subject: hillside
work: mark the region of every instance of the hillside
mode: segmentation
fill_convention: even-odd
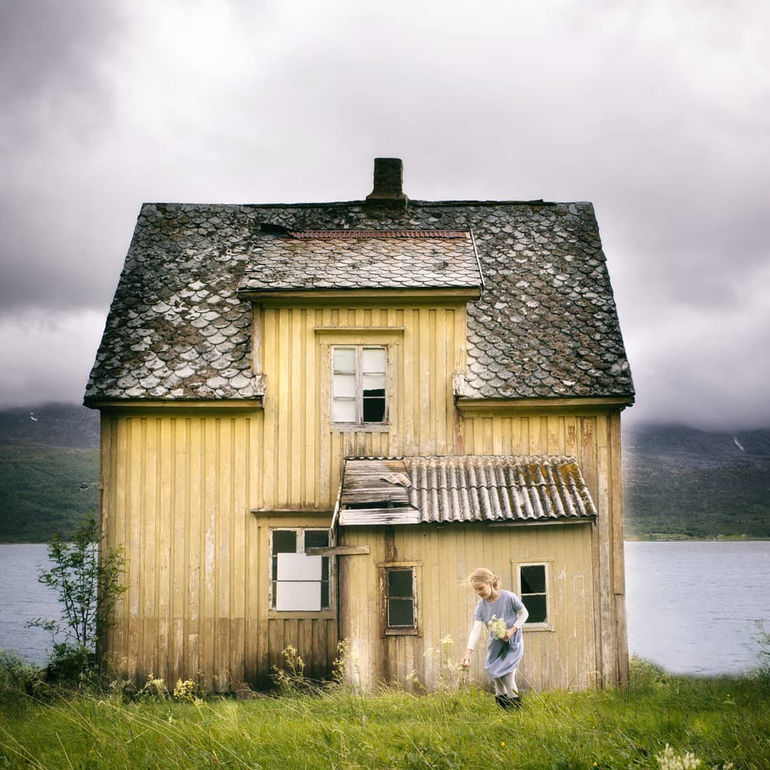
[[[625,429],[623,438],[624,496],[627,536],[644,539],[676,536],[698,538],[721,536],[770,537],[770,429],[731,433],[701,431],[686,426],[670,425],[645,425]]]
[[[52,404],[47,406],[0,410],[0,542],[42,542],[50,539],[56,531],[66,537],[86,514],[96,512],[98,507],[98,459],[99,413],[76,405]]]
[[[623,428],[626,530],[628,538],[712,537],[723,536],[770,537],[770,430],[730,433],[701,431],[682,425],[645,425]],[[97,511],[99,413],[76,405],[59,405],[0,410],[0,542],[38,542],[48,540],[57,531],[65,537],[85,514]]]

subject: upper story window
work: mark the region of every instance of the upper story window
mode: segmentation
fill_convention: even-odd
[[[386,391],[387,371],[387,349],[383,346],[351,345],[353,346],[332,346],[331,419],[333,423],[340,423],[361,425],[366,424],[382,424],[387,422],[387,395]]]

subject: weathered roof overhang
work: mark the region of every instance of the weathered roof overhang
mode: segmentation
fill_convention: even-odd
[[[332,289],[300,290],[286,289],[264,290],[238,289],[238,296],[244,299],[272,305],[304,303],[310,305],[318,305],[356,303],[364,301],[370,304],[383,304],[392,305],[396,302],[406,303],[427,301],[435,304],[466,302],[476,299],[480,296],[480,287],[462,287],[428,288],[417,288],[383,289],[374,288],[366,289]]]
[[[528,414],[559,413],[567,413],[571,414],[619,411],[634,404],[634,396],[615,396],[571,398],[557,398],[485,399],[466,398],[462,394],[462,383],[458,383],[462,376],[454,374],[453,383],[456,407],[463,416],[509,415],[524,412]]]
[[[465,456],[429,456],[394,458],[350,458],[346,460],[340,495],[339,524],[343,526],[361,526],[461,522],[514,523],[562,523],[593,520],[596,516],[596,508],[575,458],[560,456],[505,456],[469,455]]]
[[[146,411],[163,410],[164,414],[170,410],[175,413],[210,410],[219,411],[251,411],[263,408],[263,396],[259,395],[251,399],[238,399],[216,400],[210,399],[200,400],[144,399],[103,399],[86,397],[83,402],[86,407],[105,411],[110,410]]]

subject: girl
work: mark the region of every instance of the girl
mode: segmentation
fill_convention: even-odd
[[[494,683],[497,704],[503,708],[520,708],[521,702],[515,682],[515,675],[523,654],[523,633],[521,629],[528,616],[528,612],[521,600],[515,593],[500,589],[500,579],[487,569],[479,568],[470,573],[468,580],[480,599],[476,606],[465,655],[461,663],[466,668],[481,633],[482,624],[486,624],[490,631],[489,642],[485,664],[485,670]]]

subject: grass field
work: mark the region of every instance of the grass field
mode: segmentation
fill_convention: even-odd
[[[241,701],[222,697],[183,703],[164,697],[149,697],[126,702],[118,695],[48,696],[43,699],[7,695],[0,706],[0,768],[303,768],[685,768],[680,761],[688,751],[700,760],[699,768],[770,768],[770,683],[766,675],[736,679],[691,679],[664,676],[645,664],[636,664],[630,688],[618,691],[526,693],[522,711],[500,712],[490,694],[476,689],[416,697],[395,690],[365,697],[341,690],[320,696],[288,695]],[[657,758],[669,743],[675,759],[661,764]]]

